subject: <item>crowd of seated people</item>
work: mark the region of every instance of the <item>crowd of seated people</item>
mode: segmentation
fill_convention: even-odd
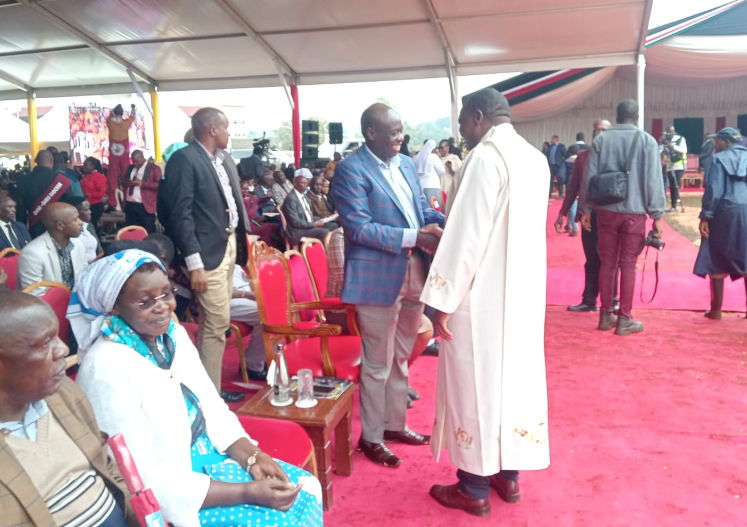
[[[248,435],[214,388],[186,331],[171,318],[177,299],[160,252],[164,239],[145,241],[122,240],[109,245],[107,252],[75,277],[75,291],[67,315],[81,350],[75,386],[65,375],[67,347],[57,336],[58,321],[50,306],[33,296],[15,291],[0,291],[0,428],[7,432],[0,435],[0,493],[11,479],[22,482],[4,503],[0,525],[19,525],[42,519],[49,524],[82,524],[105,527],[138,525],[128,501],[130,497],[114,460],[108,459],[104,434],[123,434],[146,486],[152,489],[165,517],[173,526],[224,525],[322,525],[321,486],[311,474],[266,455]],[[72,489],[76,498],[56,505]],[[47,452],[56,452],[49,462]]]

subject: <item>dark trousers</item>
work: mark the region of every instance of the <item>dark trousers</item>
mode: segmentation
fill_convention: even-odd
[[[125,217],[127,226],[137,225],[143,227],[149,234],[155,232],[155,221],[156,219],[155,214],[148,213],[142,203],[131,202],[127,202],[125,208]]]
[[[601,299],[601,311],[607,313],[613,312],[612,301],[614,292],[615,270],[619,265],[620,279],[620,304],[619,315],[631,318],[633,298],[635,285],[635,269],[640,247],[645,239],[646,215],[641,215],[618,213],[605,210],[597,210],[598,241],[601,264],[599,272],[599,291]]]
[[[469,473],[459,469],[457,473],[460,489],[469,497],[475,499],[487,499],[489,496],[489,477],[485,476],[480,476]],[[512,470],[502,470],[496,475],[500,479],[518,481],[520,472]]]
[[[104,211],[104,206],[103,202],[94,204],[90,204],[91,216],[91,222],[93,225],[98,237],[101,238],[101,228],[99,223]]]
[[[681,182],[684,175],[684,170],[677,170],[671,171],[670,169],[667,174],[670,189],[671,207],[676,209],[676,205],[680,198],[680,194]]]
[[[599,254],[597,219],[596,213],[591,213],[591,231],[589,232],[582,228],[581,232],[582,244],[586,260],[584,267],[585,273],[585,286],[582,297],[582,303],[586,305],[596,305],[599,291],[599,274],[601,262]]]
[[[564,198],[564,192],[566,185],[565,169],[557,165],[550,165],[551,178],[550,183],[550,188],[549,193],[551,197],[553,189],[553,182],[556,183],[560,198]]]

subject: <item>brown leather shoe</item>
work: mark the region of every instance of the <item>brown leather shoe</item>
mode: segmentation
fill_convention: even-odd
[[[618,321],[618,317],[612,313],[604,312],[600,312],[600,315],[598,329],[599,330],[607,331],[616,328]]]
[[[617,323],[616,327],[615,334],[619,336],[625,336],[636,333],[640,333],[645,329],[642,322],[635,321],[631,318],[620,316]]]
[[[395,468],[403,462],[383,443],[374,443],[366,441],[361,437],[358,444],[358,451],[365,455],[371,461],[382,466]]]
[[[472,499],[461,491],[457,483],[452,485],[436,485],[432,486],[429,493],[437,502],[446,507],[456,509],[460,509],[470,514],[481,517],[490,515],[491,510],[489,500],[485,499]]]
[[[383,436],[384,442],[397,442],[417,446],[429,445],[430,435],[422,435],[411,430],[406,425],[404,430],[400,432],[390,431],[385,431]]]
[[[495,489],[502,500],[508,503],[518,503],[520,500],[520,496],[519,481],[500,479],[495,475],[490,477],[490,487]]]

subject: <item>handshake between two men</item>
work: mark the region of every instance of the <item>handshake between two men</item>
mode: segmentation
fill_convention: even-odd
[[[433,254],[435,253],[444,230],[435,223],[433,223],[425,226],[418,231],[416,242],[416,246],[429,254]]]

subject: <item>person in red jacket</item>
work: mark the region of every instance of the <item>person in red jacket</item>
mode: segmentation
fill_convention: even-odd
[[[99,221],[104,211],[104,207],[103,198],[107,191],[107,179],[101,172],[101,164],[99,160],[93,157],[88,157],[84,162],[81,171],[83,176],[80,183],[83,192],[90,204],[91,214],[91,222],[100,238]]]
[[[161,169],[157,164],[147,161],[142,151],[134,150],[131,156],[132,162],[120,179],[119,183],[125,190],[125,212],[127,225],[138,225],[146,229],[149,234],[155,233],[157,197],[158,188],[162,175]]]

